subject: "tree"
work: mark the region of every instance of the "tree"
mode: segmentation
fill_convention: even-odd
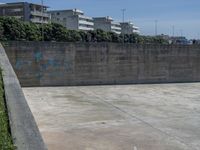
[[[167,40],[163,39],[162,37],[156,36],[157,37],[149,36],[143,36],[136,34],[123,34],[125,35],[120,34],[120,35],[113,32],[106,32],[102,30],[98,29],[93,31],[83,31],[69,30],[63,26],[59,24],[54,23],[44,24],[38,24],[26,22],[23,22],[15,18],[11,17],[0,17],[0,40],[20,40],[35,41],[39,41],[43,39],[45,41],[69,42],[108,42],[123,43],[121,42],[128,43],[150,44],[168,44]],[[44,37],[41,36],[43,35]]]
[[[0,22],[0,40],[5,40],[4,37],[4,29],[3,24],[4,23]]]
[[[38,25],[31,23],[27,23],[29,22],[25,23],[24,22],[24,26],[26,34],[26,38],[25,39],[29,41],[37,41],[41,40],[41,36],[40,27],[39,29]]]
[[[8,17],[4,18],[4,16],[1,20],[3,23],[4,31],[4,35],[7,40],[25,40],[26,36],[25,27],[24,28],[24,23],[20,21],[19,20],[12,17]]]

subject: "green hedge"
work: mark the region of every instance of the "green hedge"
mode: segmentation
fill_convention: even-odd
[[[68,42],[109,42],[122,43],[126,43],[153,44],[151,43],[158,44],[165,44],[169,43],[165,40],[159,37],[141,36],[137,34],[131,34],[119,35],[115,33],[111,32],[106,32],[102,30],[89,31],[87,32],[81,31],[69,30],[64,27],[61,25],[53,23],[49,24],[39,25],[34,23],[24,22],[21,21],[17,19],[9,17],[0,17],[0,40],[3,41],[17,40],[18,41],[22,40],[25,41],[40,41],[42,40],[47,41]],[[42,34],[42,30],[43,32],[43,37]]]
[[[13,150],[15,149],[12,143],[12,140],[9,128],[9,125],[8,118],[5,105],[4,96],[3,84],[2,80],[1,71],[0,69],[0,150]]]

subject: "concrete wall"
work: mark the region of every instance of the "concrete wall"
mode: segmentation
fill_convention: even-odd
[[[180,82],[191,82],[200,81],[200,46],[162,45],[146,45],[124,44],[102,43],[61,43],[39,42],[7,42],[9,43],[4,43],[7,53],[19,79],[22,86],[32,86],[77,85],[115,84],[147,83],[157,83]]]

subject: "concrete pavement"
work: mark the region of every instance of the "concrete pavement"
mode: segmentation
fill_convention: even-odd
[[[28,88],[23,89],[25,95],[36,120],[45,142],[50,150],[200,150],[200,144],[200,83],[192,83],[188,84],[175,84],[131,85],[109,86],[93,86],[71,87],[50,87]]]

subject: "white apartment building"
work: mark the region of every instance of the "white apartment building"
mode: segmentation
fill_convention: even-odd
[[[135,25],[131,22],[124,22],[119,24],[121,24],[121,33],[124,34],[130,34],[135,33],[139,34],[140,33],[139,28],[140,27],[133,26]]]
[[[90,30],[94,30],[94,23],[92,17],[85,16],[83,11],[76,9],[72,9],[70,10],[57,10],[49,11],[49,12],[51,15],[51,20],[52,22],[61,24],[67,28],[73,30],[82,30],[86,31]]]
[[[47,12],[47,6],[39,5],[41,4],[36,4],[25,2],[17,2],[15,3],[10,3],[0,4],[0,16],[3,16],[14,17],[23,21],[31,22],[40,24],[41,23],[49,23],[50,21],[50,16]]]
[[[110,17],[97,17],[92,19],[94,19],[94,29],[100,29],[104,31],[118,33],[116,34],[121,34],[121,27],[120,23],[114,22],[113,23],[113,19]]]

